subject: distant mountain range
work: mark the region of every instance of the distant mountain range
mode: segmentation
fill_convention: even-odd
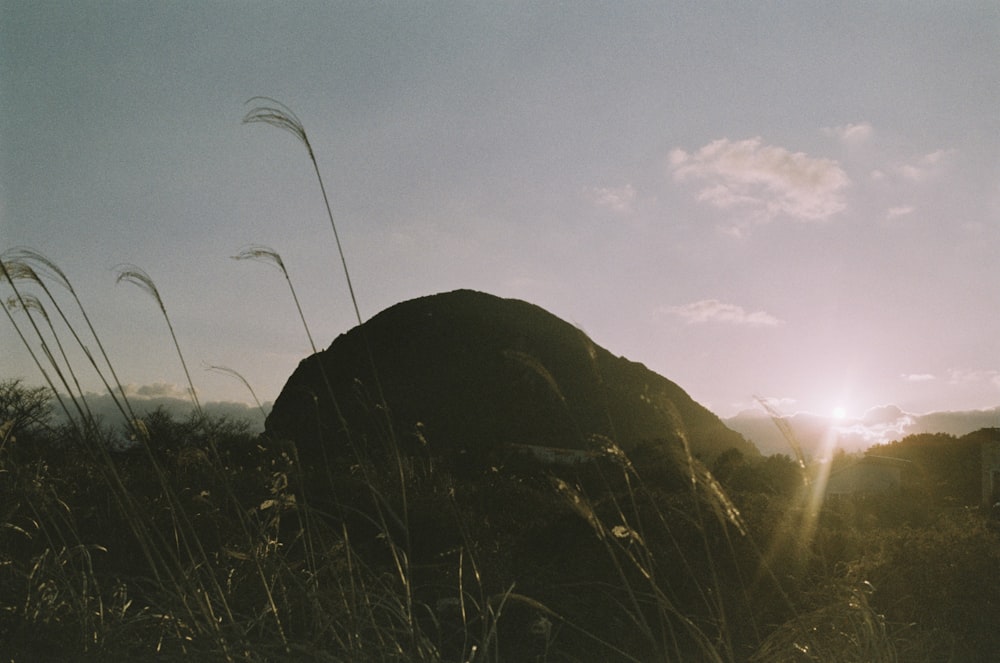
[[[176,418],[182,419],[191,415],[193,411],[191,399],[173,394],[160,394],[148,395],[141,393],[145,388],[128,385],[126,391],[129,401],[137,416],[141,417],[157,409],[161,409]],[[249,432],[258,433],[263,431],[266,414],[270,409],[270,403],[264,404],[263,409],[245,403],[226,401],[211,401],[202,403],[203,412],[212,417],[222,417],[237,422],[246,422]],[[125,425],[125,421],[114,401],[106,392],[102,394],[87,391],[85,398],[89,410],[102,424],[113,428]],[[58,422],[64,417],[58,407],[53,407],[53,415]],[[146,387],[161,387],[165,385],[160,385],[146,385]]]
[[[835,433],[838,447],[850,452],[861,451],[874,444],[887,443],[918,433],[943,433],[960,436],[985,428],[1000,427],[1000,408],[964,411],[942,411],[919,414],[906,412],[895,406],[889,405],[873,409],[860,418],[839,420],[803,412],[784,415],[807,455],[820,457],[826,441]],[[789,445],[771,419],[763,410],[747,410],[721,420],[723,424],[751,442],[765,455],[792,453]],[[255,407],[235,402],[205,402],[202,407],[212,416],[224,416],[234,420],[247,421],[251,431],[264,431],[266,415]],[[188,416],[191,410],[190,399],[164,395],[148,397],[138,397],[132,394],[132,404],[140,415],[160,407],[180,417]],[[87,395],[88,404],[93,412],[106,423],[115,424],[122,418],[109,397],[92,393]],[[272,404],[266,402],[264,409],[269,412]]]
[[[869,409],[861,418],[836,419],[802,412],[783,416],[805,453],[816,458],[824,457],[831,445],[852,452],[866,449],[874,444],[887,443],[916,433],[943,433],[959,436],[981,429],[1000,426],[1000,407],[985,410],[932,412],[923,414],[907,413],[893,404]],[[762,410],[746,410],[722,421],[730,428],[755,443],[764,455],[792,453],[789,444],[768,414]]]

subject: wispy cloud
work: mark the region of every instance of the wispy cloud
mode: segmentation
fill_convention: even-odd
[[[141,385],[131,384],[124,385],[125,394],[130,398],[147,399],[160,398],[189,399],[189,391],[175,384],[162,382],[155,383]]]
[[[837,435],[838,446],[846,449],[861,450],[876,444],[883,444],[905,437],[917,422],[912,415],[901,412],[897,417],[891,418],[887,416],[880,418],[873,417],[870,410],[863,419],[839,426],[832,426]]]
[[[949,384],[954,385],[977,383],[991,384],[995,386],[1000,386],[1000,371],[989,369],[953,369],[949,371]]]
[[[669,166],[676,182],[697,181],[701,183],[696,199],[718,208],[741,212],[758,221],[766,221],[782,216],[802,221],[818,221],[826,219],[844,209],[843,190],[851,181],[835,160],[814,158],[800,152],[792,152],[782,147],[767,145],[759,137],[740,141],[716,140],[692,153],[676,147],[669,155]]]
[[[160,408],[177,419],[182,420],[191,416],[194,410],[192,402],[186,391],[178,385],[162,382],[140,385],[132,384],[124,385],[124,389],[135,412],[140,418]],[[264,404],[264,413],[256,407],[241,402],[227,401],[208,401],[203,404],[204,413],[213,417],[224,417],[233,422],[248,422],[251,431],[259,432],[264,430],[265,418],[273,404],[269,402]],[[99,393],[87,392],[85,396],[88,408],[99,421],[111,426],[124,424],[117,403],[108,392]]]
[[[890,220],[909,215],[913,213],[916,209],[914,206],[906,205],[899,206],[891,207],[886,211],[886,219]]]
[[[628,213],[634,211],[637,194],[635,187],[630,184],[617,187],[597,187],[590,189],[587,193],[588,199],[597,206],[609,209],[617,213]]]
[[[874,130],[871,124],[867,122],[863,122],[856,124],[848,124],[840,126],[822,128],[825,134],[833,136],[843,143],[849,145],[857,145],[867,141],[873,135]]]
[[[715,299],[706,299],[679,306],[667,307],[666,311],[685,319],[689,324],[713,322],[760,327],[781,325],[783,321],[763,311],[748,312],[741,306],[725,303]]]
[[[899,166],[898,171],[905,178],[916,182],[920,182],[939,174],[946,169],[952,156],[956,154],[954,150],[946,150],[940,149],[924,155],[912,162]]]
[[[936,380],[936,378],[933,374],[923,373],[916,373],[912,374],[903,374],[902,377],[905,380],[909,382],[927,382]]]
[[[786,396],[764,396],[759,399],[769,406],[778,409],[787,408],[799,402],[797,398]],[[758,409],[761,404],[757,401],[752,401],[744,405],[742,409]]]

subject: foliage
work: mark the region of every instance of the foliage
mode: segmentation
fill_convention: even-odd
[[[170,659],[193,655],[224,660],[591,660],[597,651],[601,660],[906,661],[973,660],[999,646],[994,627],[1000,545],[997,528],[974,511],[932,511],[927,526],[914,526],[890,507],[875,519],[825,512],[812,542],[795,542],[796,464],[786,456],[748,462],[734,452],[717,461],[718,480],[729,487],[747,534],[742,537],[724,515],[712,516],[717,497],[707,485],[691,491],[684,479],[649,482],[643,464],[613,453],[603,462],[571,468],[520,466],[465,476],[439,470],[416,458],[406,465],[406,518],[402,491],[388,468],[304,468],[293,446],[249,435],[240,423],[194,416],[181,421],[160,410],[145,418],[152,459],[134,444],[111,455],[131,507],[108,498],[107,472],[83,444],[66,444],[71,428],[37,430],[30,450],[13,443],[0,454],[3,528],[0,532],[0,636],[12,660],[41,656],[99,660],[112,656]],[[140,523],[198,541],[205,555],[185,564],[180,543],[152,535],[146,544],[172,545],[181,559],[173,576],[144,562]],[[8,412],[30,405],[39,393],[7,381]],[[199,616],[198,600],[215,615],[213,625]],[[164,474],[165,484],[155,478],[154,461]],[[201,573],[201,591],[190,584]],[[65,451],[48,455],[47,444]]]
[[[981,460],[981,445],[985,437],[995,436],[996,431],[985,430],[959,437],[946,434],[921,434],[909,435],[900,440],[871,448],[868,453],[907,460],[914,464],[915,470],[912,480],[915,489],[939,506],[977,506],[981,500],[980,466]]]
[[[26,387],[20,379],[0,380],[0,449],[17,439],[47,428],[51,425],[51,407],[48,389],[44,387]]]

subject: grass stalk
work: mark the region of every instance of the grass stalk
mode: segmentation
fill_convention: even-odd
[[[172,324],[163,301],[155,284],[146,272],[134,265],[124,264],[117,267],[118,274],[115,284],[123,282],[132,283],[151,296],[157,304],[165,320],[189,386],[191,397],[199,416],[205,416],[203,411]]]
[[[311,144],[302,122],[287,106],[269,97],[253,97],[246,104],[257,104],[242,118],[245,124],[261,123],[276,127],[292,134],[305,146],[319,184],[327,214],[334,236],[340,260],[359,327],[363,322],[339,233],[336,224],[323,179]]]
[[[300,302],[285,265],[279,253],[270,247],[259,245],[251,245],[231,258],[235,260],[253,260],[273,265],[279,269],[284,277],[288,286],[299,316],[304,328],[313,354],[317,354],[317,348],[302,309]]]
[[[41,287],[55,307],[61,318],[94,369],[118,409],[129,423],[136,418],[123,387],[110,360],[102,342],[70,280],[57,264],[39,252],[26,247],[18,247],[5,253],[12,264],[17,265],[24,276]],[[89,331],[91,337],[97,345],[115,388],[111,385],[89,349],[68,319],[57,299],[48,287],[42,275],[47,276],[70,293]]]
[[[239,380],[247,389],[251,396],[257,408],[262,414],[266,416],[266,411],[258,398],[254,389],[242,374],[233,369],[223,366],[211,365],[207,369],[224,374]]]
[[[404,466],[389,407],[385,397],[371,346],[366,331],[341,240],[323,178],[315,154],[304,125],[294,112],[282,103],[268,97],[259,96],[250,99],[246,104],[254,104],[242,119],[244,124],[260,123],[272,126],[292,134],[305,146],[318,182],[336,245],[355,316],[363,342],[377,392],[378,401],[388,432],[388,442],[395,465],[402,503],[401,516],[403,522],[404,552],[409,551],[410,547],[408,492]],[[408,622],[413,624],[412,597],[409,593],[409,554],[398,555],[394,545],[393,555],[400,573],[400,579],[407,591]],[[326,384],[330,385],[321,360],[317,359]],[[330,388],[330,395],[336,407],[336,401]],[[378,504],[378,496],[373,494],[374,499]],[[359,460],[364,457],[356,454]],[[375,484],[369,482],[370,488]]]

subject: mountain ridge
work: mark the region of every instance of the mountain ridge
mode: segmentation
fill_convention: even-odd
[[[864,451],[874,445],[885,444],[918,434],[946,434],[962,436],[984,428],[996,428],[1000,422],[1000,407],[976,410],[912,413],[892,404],[871,408],[861,416],[841,419],[807,412],[790,413],[781,416],[808,457],[824,457],[836,449],[852,452]],[[791,450],[787,441],[768,413],[761,410],[745,410],[723,420],[726,425],[754,443],[763,454],[788,454]]]
[[[756,447],[695,401],[675,383],[640,364],[616,355],[597,345],[578,328],[533,304],[470,290],[457,290],[399,302],[335,339],[327,349],[300,362],[279,395],[265,425],[269,435],[293,439],[303,448],[321,446],[324,453],[345,454],[348,447],[362,443],[369,448],[393,434],[410,450],[428,446],[432,453],[492,459],[505,447],[512,444],[587,450],[597,437],[614,441],[627,451],[658,442],[679,442],[682,430],[695,454],[709,459],[730,448],[757,455]]]

